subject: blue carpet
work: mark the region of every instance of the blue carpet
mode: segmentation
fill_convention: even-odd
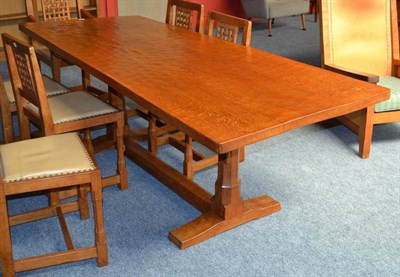
[[[197,217],[200,213],[128,159],[129,189],[121,192],[117,187],[104,188],[104,207],[109,255],[109,265],[101,268],[92,260],[21,273],[19,276],[400,276],[400,123],[380,125],[375,127],[371,156],[367,161],[357,157],[358,145],[356,135],[343,126],[330,126],[319,124],[304,127],[247,147],[245,162],[241,164],[242,195],[245,199],[267,194],[281,202],[282,210],[272,215],[246,224],[212,238],[200,244],[182,251],[168,240],[168,232]],[[272,37],[266,37],[266,22],[255,22],[253,26],[252,46],[318,66],[319,60],[318,25],[307,16],[308,31],[302,32],[299,16],[276,20]],[[58,222],[52,218],[44,221],[18,226],[12,229],[14,256],[19,257],[65,249]],[[76,247],[92,244],[92,220],[81,221],[76,213],[66,216]],[[11,212],[18,212],[26,208],[47,205],[44,197],[39,196],[21,200],[9,200]],[[115,164],[115,151],[111,150],[96,156],[104,175],[112,174]],[[196,180],[212,193],[217,168],[211,168],[196,174]],[[177,168],[181,168],[182,154],[171,147],[163,147],[159,156]],[[74,82],[73,72],[66,72],[66,82]],[[131,120],[132,125],[142,125],[141,121]]]

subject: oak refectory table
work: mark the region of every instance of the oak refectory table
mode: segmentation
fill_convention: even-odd
[[[364,139],[371,138],[370,120],[374,104],[388,98],[389,90],[252,48],[234,44],[177,28],[139,16],[129,16],[39,23],[24,23],[20,25],[20,30],[45,45],[54,53],[87,71],[150,112],[183,132],[218,154],[218,174],[213,195],[152,154],[127,135],[125,139],[126,155],[203,213],[201,216],[169,233],[169,239],[182,249],[196,244],[222,232],[254,219],[265,216],[280,210],[280,203],[266,195],[247,200],[242,199],[240,190],[241,184],[239,176],[239,149],[252,144],[297,128],[359,110],[365,115],[362,131]]]

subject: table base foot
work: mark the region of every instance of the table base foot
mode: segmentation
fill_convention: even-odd
[[[184,249],[206,240],[211,237],[228,230],[255,219],[271,214],[280,210],[280,203],[269,196],[264,195],[255,198],[243,201],[243,213],[240,214],[230,219],[224,219],[222,218],[212,211],[205,212],[201,216],[186,224],[174,230],[169,232],[169,239],[181,249]]]

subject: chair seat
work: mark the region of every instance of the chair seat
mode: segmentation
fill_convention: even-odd
[[[76,91],[47,98],[53,118],[54,124],[59,124],[102,115],[118,112],[119,110],[100,100],[86,91]],[[37,107],[30,103],[26,107],[36,114],[40,113]]]
[[[13,143],[0,145],[0,151],[1,159],[0,168],[2,177],[4,182],[12,182],[37,178],[68,174],[94,170],[95,166],[92,161],[78,134],[79,133],[65,133],[65,134],[43,137],[35,139],[25,140]]]
[[[309,2],[304,0],[291,1],[283,0],[279,0],[277,1],[268,1],[268,17],[271,18],[276,18],[289,16],[293,15],[297,15],[303,13],[308,13],[309,9]]]
[[[380,112],[391,111],[400,110],[400,79],[392,76],[383,76],[379,78],[378,86],[379,85],[388,88],[391,90],[390,98],[387,100],[379,103],[375,105],[375,112]]]
[[[47,96],[51,96],[65,93],[70,91],[64,86],[45,75],[41,75],[43,76],[43,81]],[[16,102],[15,101],[14,95],[13,93],[11,81],[5,81],[4,84],[8,99],[11,104]]]

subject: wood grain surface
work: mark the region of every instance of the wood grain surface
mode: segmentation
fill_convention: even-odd
[[[57,22],[35,23],[26,23],[19,25],[22,31],[46,45],[59,55],[87,70],[153,113],[216,152],[223,153],[257,142],[292,129],[361,109],[388,98],[389,94],[387,89],[359,81],[249,47],[235,45],[200,34],[177,29],[166,24],[136,16]]]

